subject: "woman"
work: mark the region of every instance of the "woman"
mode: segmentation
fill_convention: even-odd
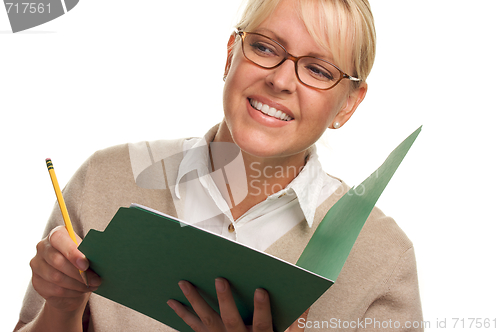
[[[375,36],[369,4],[364,0],[255,0],[249,2],[235,33],[230,36],[224,79],[224,119],[201,139],[141,143],[119,146],[98,152],[83,165],[65,189],[65,196],[76,231],[82,236],[91,228],[104,229],[118,207],[139,203],[181,218],[294,263],[323,216],[348,188],[339,180],[325,175],[317,159],[314,144],[327,128],[338,129],[347,122],[363,99],[367,90],[366,79],[373,63]],[[374,208],[336,283],[288,330],[376,329],[391,324],[392,328],[410,330],[413,321],[422,320],[412,244],[392,220]],[[59,212],[55,209],[47,227],[48,236],[37,245],[37,255],[32,259],[33,289],[29,289],[17,329],[24,331],[77,331],[82,330],[105,331],[167,331],[171,329],[149,318],[100,297],[90,295],[100,284],[99,277],[88,269],[89,288],[81,280],[78,270],[87,270],[89,265],[62,227]],[[178,284],[196,311],[192,313],[177,301],[169,300],[168,305],[196,331],[242,331],[246,329],[233,302],[228,281],[218,278],[215,283],[219,298],[220,316],[207,305],[188,281],[182,281]],[[272,331],[272,324],[268,293],[259,289],[255,291],[254,330]],[[223,178],[215,171],[227,167],[227,156],[219,146],[231,143],[241,149],[241,168]],[[234,182],[242,173],[247,181]],[[194,201],[198,209],[188,209]]]

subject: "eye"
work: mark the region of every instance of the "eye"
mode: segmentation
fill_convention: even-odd
[[[335,75],[329,70],[325,68],[322,64],[314,63],[308,63],[305,67],[309,75],[319,80],[326,81],[332,81],[336,79]]]
[[[278,55],[276,49],[276,47],[269,43],[268,43],[261,41],[253,41],[250,45],[253,52],[258,55],[261,56],[274,56]]]

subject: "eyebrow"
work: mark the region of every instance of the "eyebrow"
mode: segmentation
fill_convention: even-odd
[[[252,32],[260,33],[277,41],[284,46],[287,47],[286,42],[286,41],[271,30],[270,30],[266,28],[259,28],[256,30]],[[269,34],[271,35],[273,36],[269,36]]]

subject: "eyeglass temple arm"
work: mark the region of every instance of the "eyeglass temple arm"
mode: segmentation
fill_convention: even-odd
[[[348,78],[349,80],[357,82],[361,81],[361,79],[354,77],[351,76],[347,74],[344,74],[344,78]]]

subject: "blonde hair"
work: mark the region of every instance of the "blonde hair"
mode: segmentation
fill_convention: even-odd
[[[376,36],[373,17],[370,6],[367,0],[296,0],[296,9],[313,39],[322,47],[331,52],[339,67],[350,75],[366,81],[374,62],[375,54]],[[272,14],[282,0],[248,0],[247,5],[236,28],[243,31],[253,31]]]

